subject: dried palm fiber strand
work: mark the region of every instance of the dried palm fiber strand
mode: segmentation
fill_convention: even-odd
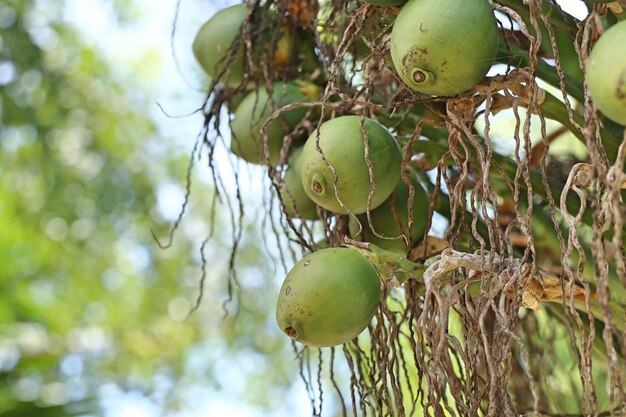
[[[403,179],[416,174],[430,193],[428,227],[436,223],[434,212],[448,221],[441,245],[421,244],[410,249],[409,258],[424,265],[424,274],[384,288],[385,298],[365,334],[345,345],[317,351],[293,344],[313,415],[439,416],[595,415],[621,415],[626,399],[624,384],[626,257],[624,249],[624,166],[626,135],[595,112],[585,84],[572,75],[578,65],[582,74],[593,45],[612,13],[620,13],[615,5],[595,4],[582,22],[568,15],[555,2],[536,0],[502,0],[492,2],[502,28],[499,61],[508,67],[501,75],[489,77],[470,90],[450,98],[427,97],[408,90],[397,76],[388,58],[392,22],[401,7],[382,7],[346,0],[285,2],[249,1],[240,35],[232,48],[244,50],[247,77],[239,87],[226,89],[214,78],[203,107],[205,122],[191,159],[202,158],[209,164],[217,192],[211,206],[226,205],[230,214],[232,249],[229,261],[229,301],[237,284],[237,254],[244,228],[245,206],[239,187],[241,162],[229,158],[229,173],[216,169],[215,148],[224,145],[221,128],[230,101],[254,84],[272,90],[275,81],[294,75],[293,68],[275,66],[276,38],[269,48],[258,48],[256,37],[269,28],[260,16],[279,9],[280,23],[294,31],[306,31],[315,42],[319,71],[307,75],[325,89],[320,100],[276,108],[261,130],[267,155],[267,126],[294,108],[306,107],[307,115],[286,140],[276,167],[268,161],[262,226],[273,232],[264,236],[264,246],[278,248],[283,269],[320,245],[340,246],[348,235],[348,218],[319,210],[321,221],[315,224],[290,219],[277,196],[282,184],[282,169],[298,133],[311,133],[326,120],[348,113],[376,119],[390,127],[403,145]],[[553,153],[553,143],[566,131],[585,146],[587,159],[566,164]],[[509,132],[513,150],[503,153],[493,126],[501,113],[513,120]],[[233,176],[237,191],[227,188],[225,176]],[[202,244],[203,271],[207,270],[204,252],[212,234]],[[563,35],[572,41],[569,49],[563,49]],[[367,225],[376,232],[370,216],[364,217]],[[265,53],[261,60],[253,55],[258,49]],[[553,119],[561,126],[549,132]]]

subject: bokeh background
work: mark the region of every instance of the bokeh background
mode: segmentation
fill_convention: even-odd
[[[274,304],[286,265],[277,260],[271,224],[260,220],[267,204],[267,181],[262,169],[237,164],[218,146],[222,177],[220,199],[202,151],[189,163],[203,120],[200,112],[208,82],[192,56],[190,45],[199,26],[217,10],[235,2],[199,0],[4,0],[0,4],[0,417],[81,415],[114,417],[193,416],[310,416],[311,405],[292,346],[274,323]],[[238,224],[239,208],[224,192],[235,187],[231,173],[236,171],[242,195],[243,223]],[[235,278],[228,269],[233,241],[241,231]],[[190,316],[204,275],[204,294],[199,308]],[[575,12],[583,2],[572,0],[559,3]],[[170,232],[184,206],[185,213],[170,243]],[[235,284],[231,300],[228,285]]]
[[[224,200],[213,208],[215,189],[205,159],[195,159],[190,177],[191,194],[184,218],[168,249],[159,249],[152,232],[165,244],[184,203],[190,154],[203,122],[200,112],[208,82],[193,59],[190,45],[199,26],[226,3],[195,0],[161,0],[3,0],[0,9],[0,415],[17,417],[69,415],[125,417],[172,416],[253,416],[309,414],[308,396],[299,379],[292,348],[274,323],[275,292],[281,275],[261,244],[263,232],[256,222],[263,203],[256,192],[244,192],[246,219],[236,263],[237,279],[244,291],[235,290],[232,302],[228,302],[228,262],[232,245],[231,215]],[[258,189],[264,175],[241,166],[241,190]],[[204,297],[199,309],[186,319],[198,296],[203,255],[207,259]],[[225,187],[232,187],[226,174]]]

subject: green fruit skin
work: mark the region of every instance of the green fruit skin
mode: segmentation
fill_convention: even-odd
[[[409,0],[397,15],[391,35],[391,54],[394,65],[399,75],[408,86],[421,93],[438,96],[450,96],[465,91],[481,81],[489,70],[496,56],[498,45],[498,25],[488,0]],[[419,78],[418,69],[426,80],[417,83],[414,78]]]
[[[342,116],[328,121],[322,124],[319,131],[319,145],[327,161],[333,168],[337,177],[336,190],[340,200],[346,208],[342,207],[336,196],[335,189],[335,176],[316,148],[317,130],[313,132],[305,144],[301,158],[301,179],[305,192],[317,204],[332,212],[342,214],[350,212],[357,214],[364,213],[368,207],[368,195],[370,191],[370,178],[365,156],[365,143],[360,124],[362,120],[360,116]],[[370,209],[374,209],[385,201],[400,180],[400,173],[402,157],[398,143],[390,132],[379,123],[371,119],[365,119],[364,127],[368,137],[369,159],[371,163],[375,185],[375,192],[372,197]]]
[[[214,77],[218,76],[227,67],[229,52],[232,44],[239,34],[246,10],[246,4],[237,4],[218,11],[200,28],[193,42],[192,49],[197,60],[209,76]],[[234,54],[228,75],[224,74],[223,82],[230,87],[235,87],[241,83],[245,71],[243,48],[241,48]]]
[[[231,126],[232,137],[231,144],[231,151],[242,159],[255,164],[265,164],[266,160],[263,151],[263,139],[261,133],[261,129],[264,123],[273,112],[272,102],[276,109],[298,102],[309,102],[315,100],[319,94],[319,88],[311,83],[303,82],[294,82],[286,83],[281,82],[274,84],[271,102],[264,86],[248,94],[241,102],[235,111]],[[309,109],[302,107],[284,112],[280,118],[273,120],[268,126],[267,130],[270,159],[273,165],[279,163],[280,153],[285,136],[291,132],[305,116]],[[284,129],[284,124],[288,127],[288,131]]]
[[[626,21],[621,21],[610,28],[601,36],[593,48],[588,60],[586,71],[586,79],[591,97],[596,107],[607,117],[615,122],[626,126],[626,48]]]
[[[407,255],[408,248],[403,238],[397,238],[403,234],[408,235],[408,211],[409,187],[401,180],[390,197],[380,206],[370,212],[371,221],[377,234],[389,238],[396,238],[392,240],[379,237],[371,229],[365,214],[360,215],[358,219],[362,226],[361,234],[356,236],[359,230],[359,225],[354,217],[350,218],[349,227],[351,235],[360,240],[372,243],[383,249],[402,255]],[[411,243],[417,243],[423,235],[426,227],[428,218],[429,196],[421,185],[416,181],[412,181],[414,192],[412,211],[412,226],[410,236]]]
[[[303,148],[298,148],[293,152],[288,161],[288,166],[284,174],[284,183],[281,188],[280,195],[285,207],[285,211],[288,217],[293,218],[301,218],[309,220],[318,220],[316,204],[308,197],[303,188],[300,175],[300,159]]]
[[[323,347],[339,345],[348,342],[358,336],[369,324],[381,299],[381,282],[373,265],[356,250],[348,248],[325,248],[306,256],[289,271],[281,288],[277,304],[276,317],[278,325],[284,332],[295,340],[311,347]]]

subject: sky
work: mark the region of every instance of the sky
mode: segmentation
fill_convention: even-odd
[[[147,57],[151,65],[141,69],[137,76],[145,87],[145,94],[150,94],[153,104],[151,116],[160,129],[159,137],[153,139],[171,141],[167,146],[178,146],[190,153],[202,123],[202,115],[193,113],[204,101],[205,92],[200,68],[193,58],[191,45],[197,29],[218,9],[234,3],[234,1],[182,0],[176,16],[176,0],[136,0],[137,18],[131,22],[121,24],[116,21],[110,1],[94,0],[66,0],[65,19],[77,27],[86,41],[102,51],[107,61],[123,75],[137,70],[136,62]],[[213,392],[202,387],[196,387],[188,392],[189,408],[172,417],[226,416],[233,417],[254,417],[267,415],[238,400],[236,392],[221,391]],[[105,407],[107,417],[160,417],[161,410],[156,403],[137,392],[124,392],[115,385],[101,387],[101,402]],[[183,182],[173,181],[162,185],[157,192],[160,210],[167,220],[175,220],[183,199]],[[284,409],[275,410],[274,417],[310,415],[310,404],[303,384],[294,384],[294,390],[287,394]],[[581,0],[560,0],[558,4],[579,18],[585,15],[585,7]],[[254,177],[264,177],[253,174],[242,176],[242,187],[255,187]],[[224,366],[222,378],[226,379],[236,377],[232,372],[233,367]],[[172,42],[172,25],[175,15],[177,19],[176,31]],[[216,156],[218,161],[227,159],[224,154]],[[164,111],[170,115],[182,117],[169,117]]]

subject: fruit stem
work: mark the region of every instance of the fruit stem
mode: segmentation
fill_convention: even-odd
[[[546,91],[546,98],[540,107],[545,116],[561,123],[565,126],[578,138],[584,142],[583,134],[570,123],[565,104]],[[501,45],[498,54],[497,61],[502,63],[509,64],[517,68],[530,67],[530,60],[526,52],[510,44],[508,52],[506,46]],[[537,63],[537,76],[547,83],[560,90],[560,80],[555,68],[551,66],[541,59]],[[615,158],[617,151],[619,140],[614,133],[605,126],[601,130],[602,142],[610,159]],[[565,74],[565,84],[567,87],[567,93],[580,103],[585,103],[582,83],[578,80]],[[574,112],[573,117],[576,123],[584,125],[584,118],[579,112]],[[606,126],[610,126],[610,123],[605,123]]]
[[[410,279],[421,281],[427,266],[415,263],[400,255],[383,249],[373,244],[366,242],[358,242],[346,237],[345,240],[349,247],[351,247],[369,260],[377,271],[382,281],[386,283],[394,278],[401,284]]]
[[[546,90],[545,101],[539,106],[546,117],[559,122],[564,126],[576,137],[585,144],[585,139],[583,133],[574,127],[570,120],[564,103],[548,92]],[[618,141],[609,129],[605,127],[600,127],[600,133],[601,139],[608,156],[611,160],[617,155],[618,147]],[[574,110],[572,112],[574,122],[582,126],[585,124],[584,116]]]
[[[548,0],[543,0],[542,8],[542,12],[548,19],[553,26],[568,30],[575,30],[578,20],[572,17],[562,15],[562,14],[557,11],[552,3]],[[527,5],[521,0],[498,0],[498,3],[510,8],[521,15],[524,19],[530,19],[530,11]],[[597,0],[593,2],[601,2]],[[607,3],[610,0],[606,0]]]
[[[500,42],[498,53],[496,60],[501,63],[511,65],[518,68],[530,67],[531,63],[528,52],[512,44],[507,45]],[[560,79],[555,67],[554,67],[542,60],[538,60],[536,71],[539,78],[556,88],[560,90]],[[584,104],[584,95],[583,86],[581,81],[565,73],[565,84],[567,87],[567,93],[579,102]]]

